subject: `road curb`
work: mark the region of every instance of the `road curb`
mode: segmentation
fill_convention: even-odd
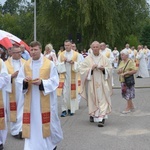
[[[150,86],[135,86],[135,89],[146,88],[150,88]],[[121,87],[119,86],[114,86],[113,89],[121,89]]]

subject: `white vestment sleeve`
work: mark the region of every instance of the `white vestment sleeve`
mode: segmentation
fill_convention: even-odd
[[[50,77],[48,80],[41,80],[43,81],[44,91],[43,90],[44,95],[46,95],[50,93],[51,92],[55,91],[59,84],[59,79],[58,75],[57,70],[53,62],[51,62],[51,66]]]
[[[109,73],[108,69],[105,68],[105,75],[104,76],[106,81],[109,77]]]
[[[142,58],[143,54],[144,53],[139,52],[136,57],[136,58],[140,60]]]
[[[25,79],[24,68],[24,64],[20,69],[17,77],[15,82],[16,82],[19,87],[20,85],[20,88],[23,94],[24,92],[24,95],[27,90],[23,91],[23,80]]]
[[[119,52],[118,51],[116,56],[118,57],[119,56]]]
[[[66,72],[66,68],[65,63],[60,61],[60,57],[59,55],[58,60],[56,66],[58,73],[65,73]]]
[[[72,65],[73,68],[72,69],[74,72],[78,72],[79,70],[79,66],[78,62],[74,62],[73,67]]]
[[[91,73],[92,69],[90,69],[87,77],[87,80],[91,80]]]
[[[57,63],[56,66],[58,73],[65,73],[66,71],[66,67],[64,62],[60,62],[62,63]]]
[[[79,65],[81,61],[79,53],[78,54],[77,61],[74,62],[72,70],[75,72],[79,72]]]
[[[109,58],[111,65],[115,59],[115,58],[112,52],[110,50],[110,58]]]
[[[0,59],[1,63],[1,67],[0,74],[1,72],[0,77],[0,88],[2,88],[7,84],[9,79],[8,74],[8,73],[5,63],[1,60]],[[6,87],[5,86],[5,88],[6,88]]]
[[[4,73],[1,73],[0,76],[0,89],[2,89],[6,84],[7,86],[8,80],[8,74]]]
[[[11,74],[8,74],[8,83],[5,89],[6,89],[7,92],[11,93],[12,91],[11,76]]]

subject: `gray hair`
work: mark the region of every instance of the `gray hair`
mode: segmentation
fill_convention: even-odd
[[[123,49],[120,53],[121,54],[129,55],[129,53],[127,49]]]

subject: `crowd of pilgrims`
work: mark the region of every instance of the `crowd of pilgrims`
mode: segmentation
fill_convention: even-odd
[[[4,108],[6,108],[6,113],[10,122],[10,132],[13,137],[19,139],[23,139],[22,135],[23,101],[19,100],[24,96],[20,92],[16,87],[11,87],[13,82],[14,82],[17,76],[19,71],[23,64],[31,58],[30,51],[26,50],[24,45],[20,45],[19,47],[15,46],[11,48],[6,51],[0,47],[0,63],[1,61],[0,70],[0,78],[4,76],[6,72],[10,77],[12,81],[8,82],[7,88],[3,88],[1,84],[0,87],[2,92],[0,99],[2,99],[2,93],[4,99]],[[46,57],[53,62],[54,66],[52,64],[52,67],[56,68],[60,83],[59,84],[59,90],[57,94],[62,102],[61,105],[62,112],[60,115],[61,117],[65,117],[68,115],[73,116],[78,108],[79,103],[81,99],[79,90],[77,97],[73,97],[74,91],[72,90],[63,89],[61,92],[61,88],[60,82],[66,87],[70,81],[73,85],[73,76],[69,75],[65,76],[66,80],[64,82],[63,78],[64,72],[63,73],[64,68],[64,64],[62,64],[63,54],[69,59],[68,64],[66,64],[66,72],[70,70],[69,65],[73,63],[75,67],[75,61],[79,62],[80,65],[86,58],[93,53],[93,46],[97,44],[96,41],[92,46],[92,43],[88,50],[84,49],[83,51],[79,52],[76,46],[76,44],[68,40],[64,42],[64,46],[60,47],[60,49],[57,54],[53,47],[50,43],[45,46],[44,54],[40,54],[42,59]],[[137,69],[137,78],[142,78],[149,77],[150,61],[150,51],[147,46],[139,45],[136,50],[134,46],[130,47],[128,43],[122,50],[128,51],[129,59],[133,60]],[[55,137],[49,140],[53,141],[48,145],[48,138],[45,145],[42,143],[39,147],[41,146],[41,149],[36,147],[37,143],[37,139],[33,139],[27,142],[25,146],[24,150],[39,150],[55,150],[58,142],[62,140],[63,137],[59,121],[60,120],[56,117],[58,122],[58,126],[56,128],[59,128],[57,132],[59,138]],[[120,52],[115,46],[112,51],[103,41],[100,45],[99,53],[105,56],[105,57],[101,59],[108,59],[113,68],[113,69],[117,69],[120,61]],[[0,150],[3,150],[7,135],[7,124],[5,119],[6,127],[3,129],[4,124],[0,120]],[[11,103],[13,104],[15,98],[17,102],[17,110],[16,114],[13,114],[14,107],[11,108]],[[82,79],[78,72],[78,87],[82,83]],[[69,60],[70,57],[75,57],[77,53],[77,55],[76,61]],[[0,109],[0,117],[4,117],[4,115]],[[114,86],[113,79],[113,74],[111,82],[112,86]],[[106,74],[106,70],[102,68],[103,74]],[[13,115],[17,115],[17,120],[15,120]],[[18,59],[22,63],[18,66]],[[43,89],[44,81],[43,81],[42,86],[38,86]],[[97,58],[93,56],[95,63]],[[77,73],[76,69],[77,65],[74,69],[75,73]],[[90,121],[93,121],[91,115],[90,117]],[[70,101],[77,98],[77,101],[72,101]],[[71,52],[69,48],[71,42]],[[80,73],[82,73],[84,68],[82,68]],[[104,126],[101,124],[99,124],[99,127]],[[100,118],[102,122],[105,120]],[[73,51],[76,51],[76,54],[73,53]],[[3,74],[3,69],[6,71]],[[38,44],[34,47],[40,46]],[[35,68],[37,67],[39,69],[35,63]],[[50,130],[55,130],[55,127],[54,128]],[[91,70],[91,75],[93,73]],[[25,86],[23,83],[23,88]],[[31,141],[32,147],[30,144]],[[69,78],[67,82],[68,76]],[[36,75],[36,69],[35,72]],[[11,98],[14,97],[14,99]]]

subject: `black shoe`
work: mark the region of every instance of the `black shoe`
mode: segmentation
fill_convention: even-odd
[[[137,76],[136,78],[143,78],[141,76]]]
[[[73,116],[74,114],[73,112],[72,114],[70,109],[68,109],[68,115]]]
[[[0,144],[0,150],[4,150],[3,144]]]
[[[57,145],[56,147],[52,150],[56,150],[57,149]]]
[[[99,122],[98,127],[104,127],[105,119],[103,119],[102,122]]]
[[[25,139],[23,138],[22,137],[22,132],[18,132],[20,133],[17,135],[13,135],[14,138],[19,139]]]
[[[94,117],[90,116],[89,120],[90,122],[94,122]]]
[[[68,112],[64,111],[61,113],[61,117],[66,117],[67,113]]]

